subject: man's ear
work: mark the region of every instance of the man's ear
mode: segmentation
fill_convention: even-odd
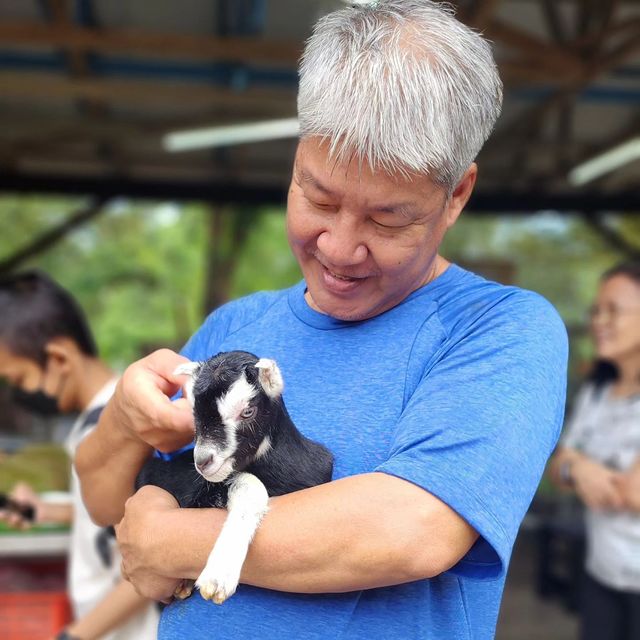
[[[450,228],[457,220],[460,214],[466,205],[471,195],[477,179],[477,165],[474,161],[465,172],[453,191],[447,202],[445,209],[445,215],[447,228]]]
[[[44,348],[45,353],[48,359],[55,363],[58,368],[64,372],[67,372],[71,369],[73,361],[80,352],[78,347],[74,341],[66,337],[49,339]]]

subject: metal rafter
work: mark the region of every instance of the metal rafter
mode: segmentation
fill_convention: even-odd
[[[509,178],[516,180],[525,175],[526,149],[531,140],[537,137],[544,122],[556,111],[561,112],[574,106],[578,95],[598,77],[623,63],[640,49],[640,27],[637,32],[626,30],[621,43],[618,35],[615,39],[618,44],[610,48],[607,47],[611,31],[619,32],[612,24],[616,2],[601,7],[600,22],[596,22],[594,5],[589,4],[578,18],[577,32],[590,43],[590,54],[584,64],[581,72],[569,80],[546,99],[528,111],[526,115],[509,127],[503,129],[493,140],[494,146],[516,149],[516,156]],[[534,176],[533,179],[539,180],[541,176]],[[571,47],[572,43],[568,42],[566,47]],[[518,143],[514,144],[514,139],[518,139]],[[589,34],[584,30],[590,28]]]
[[[88,222],[103,212],[107,197],[99,197],[88,206],[71,215],[60,224],[39,234],[11,255],[0,261],[0,275],[10,272],[28,260],[46,251],[60,241],[71,231]]]
[[[240,91],[207,83],[194,64],[193,74],[178,81],[157,77],[153,80],[91,75],[90,55],[153,58],[158,68],[166,60],[215,61],[230,69],[247,65],[294,70],[303,43],[265,40],[259,36],[224,32],[212,37],[120,29],[97,29],[94,24],[73,24],[69,4],[66,0],[39,0],[48,10],[50,23],[0,22],[0,44],[66,50],[69,62],[66,76],[42,72],[24,73],[0,70],[0,85],[10,104],[60,105],[61,112],[73,101],[103,105],[104,114],[79,113],[78,127],[68,119],[57,125],[55,119],[22,134],[10,126],[0,136],[2,166],[28,171],[49,165],[55,171],[84,164],[96,173],[117,166],[133,180],[141,166],[147,167],[163,129],[225,121],[289,116],[295,114],[295,84],[263,90],[247,88]],[[582,116],[580,94],[597,79],[636,56],[640,48],[640,18],[619,10],[630,6],[628,0],[528,0],[528,10],[537,6],[548,34],[534,32],[539,22],[530,25],[508,10],[514,0],[461,0],[461,14],[469,24],[483,31],[498,47],[500,69],[507,89],[540,87],[551,91],[546,97],[537,97],[533,91],[519,95],[538,102],[507,126],[501,124],[482,154],[488,158],[486,175],[497,174],[503,156],[511,170],[500,169],[507,182],[522,185],[533,179],[555,189],[565,186],[555,178],[586,155],[586,140],[572,136],[573,115]],[[170,180],[172,171],[183,177],[193,168],[194,176],[233,165],[212,155],[194,155],[180,168],[182,158],[172,158],[159,154],[157,166]],[[249,149],[234,150],[235,168],[231,170],[238,177],[255,176]],[[119,140],[125,154],[131,152],[131,168],[109,147],[100,144],[105,140]],[[529,163],[533,147],[538,158],[543,155],[544,163]],[[242,10],[224,24],[235,24],[243,15]],[[234,0],[220,0],[230,12]],[[243,6],[252,5],[258,0],[243,0]],[[139,113],[146,113],[144,122],[135,119]],[[247,165],[238,161],[247,152]],[[30,119],[26,111],[22,122]],[[55,162],[60,151],[60,165]]]
[[[44,25],[28,22],[15,22],[0,23],[0,42],[18,45],[63,47],[72,51],[138,56],[150,56],[162,59],[176,59],[234,61],[249,63],[273,63],[295,68],[302,49],[302,42],[271,41],[257,37],[215,37],[153,32],[136,29],[117,29],[101,30],[93,28],[60,24]]]

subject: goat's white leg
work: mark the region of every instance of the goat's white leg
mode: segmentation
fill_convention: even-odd
[[[195,582],[203,598],[221,604],[235,592],[239,581],[242,567],[251,541],[268,507],[268,494],[262,482],[252,474],[242,472],[235,476],[229,488],[227,505],[228,515],[216,542],[209,556],[204,570]]]

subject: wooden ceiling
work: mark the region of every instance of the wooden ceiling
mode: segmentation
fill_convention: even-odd
[[[96,194],[102,198],[124,195],[164,198],[204,198],[212,201],[283,202],[295,141],[289,140],[247,144],[221,149],[170,154],[161,147],[162,136],[172,130],[294,116],[298,56],[316,18],[341,4],[334,0],[0,0],[0,191],[53,191]],[[568,184],[566,173],[580,162],[640,134],[640,0],[468,0],[455,3],[463,20],[483,32],[493,43],[506,89],[503,116],[479,159],[480,177],[472,208],[478,211],[526,211],[543,209],[640,211],[640,162],[632,163],[579,189]]]

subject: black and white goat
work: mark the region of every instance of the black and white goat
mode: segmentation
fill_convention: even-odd
[[[184,392],[193,409],[196,433],[194,449],[181,454],[169,462],[156,458],[149,460],[138,475],[137,487],[148,484],[160,486],[171,493],[182,507],[227,507],[228,515],[204,569],[195,583],[203,597],[220,604],[235,592],[249,545],[267,509],[268,498],[331,481],[333,457],[325,447],[304,437],[292,423],[282,398],[283,380],[276,362],[246,352],[234,351],[221,353],[204,362],[193,362],[179,366],[175,373],[189,375]],[[175,592],[178,597],[188,597],[192,587],[185,584]]]

